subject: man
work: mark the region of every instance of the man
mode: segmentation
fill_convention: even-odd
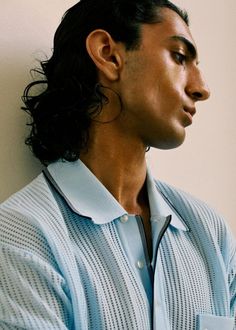
[[[41,65],[46,79],[28,85],[24,95],[25,109],[32,115],[32,131],[27,141],[34,153],[47,167],[39,177],[3,204],[0,209],[1,229],[0,329],[167,329],[196,329],[233,330],[235,325],[236,265],[235,242],[222,219],[203,203],[184,193],[154,179],[146,166],[145,153],[149,147],[168,149],[178,147],[184,140],[186,127],[192,123],[196,102],[209,98],[209,91],[198,67],[198,54],[188,26],[188,16],[169,1],[136,0],[122,1],[82,0],[66,13],[55,35],[53,56]],[[39,83],[45,84],[45,90],[35,97],[30,94],[31,87]]]

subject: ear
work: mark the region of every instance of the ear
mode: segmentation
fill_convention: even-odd
[[[86,45],[87,51],[89,55],[95,64],[99,71],[103,73],[107,79],[111,81],[115,81],[119,79],[119,74],[122,67],[122,63],[123,63],[121,50],[120,44],[118,45],[112,38],[109,33],[104,30],[97,29],[91,32],[88,36],[86,40]]]

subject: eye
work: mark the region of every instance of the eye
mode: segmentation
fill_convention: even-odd
[[[183,54],[178,52],[174,52],[174,58],[175,60],[178,64],[182,65],[186,62],[187,58],[187,56]]]

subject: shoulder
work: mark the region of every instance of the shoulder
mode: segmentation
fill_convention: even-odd
[[[190,194],[178,188],[172,186],[164,182],[156,180],[155,182],[158,189],[162,192],[171,203],[180,213],[182,215],[198,217],[200,219],[205,219],[210,226],[216,225],[216,222],[225,223],[223,218],[211,207],[206,203]]]
[[[165,196],[177,211],[183,218],[189,228],[196,237],[196,239],[202,240],[206,240],[210,242],[219,248],[221,252],[225,259],[231,259],[234,254],[235,256],[236,247],[236,243],[232,233],[224,218],[210,206],[206,203],[186,192],[182,190],[172,186],[164,182],[158,181],[156,179],[156,186]]]
[[[161,181],[157,180],[155,180],[156,185],[159,190],[165,195],[178,210],[181,210],[181,214],[185,214],[185,212],[195,215],[206,218],[210,221],[216,218],[222,220],[222,217],[211,207],[206,203],[190,194],[180,189]]]
[[[0,204],[0,210],[4,211],[3,210],[12,208],[19,211],[25,210],[24,211],[30,210],[31,205],[32,206],[40,208],[41,205],[47,204],[53,201],[52,195],[48,185],[43,174],[42,173],[31,182],[23,188],[8,198],[7,200]]]
[[[42,173],[30,183],[19,191],[14,194],[1,204],[0,205],[0,226],[3,226],[4,222],[10,220],[15,224],[20,217],[21,224],[25,223],[37,225],[38,221],[42,224],[47,222],[47,219],[51,218],[58,213],[58,207],[56,202],[51,191],[43,174]]]
[[[45,258],[51,258],[48,254],[50,242],[49,237],[50,232],[57,232],[52,228],[57,226],[63,218],[56,202],[46,181],[42,173],[38,177],[22,189],[14,194],[0,205],[0,246],[6,246],[10,248],[24,251],[36,254]]]

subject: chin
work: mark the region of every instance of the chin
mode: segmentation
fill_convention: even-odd
[[[161,140],[163,141],[159,141],[155,143],[152,146],[150,143],[150,146],[158,149],[164,150],[168,150],[176,148],[182,145],[185,140],[185,130],[180,133],[182,134],[176,134],[171,136],[169,135],[165,137],[166,138]]]

